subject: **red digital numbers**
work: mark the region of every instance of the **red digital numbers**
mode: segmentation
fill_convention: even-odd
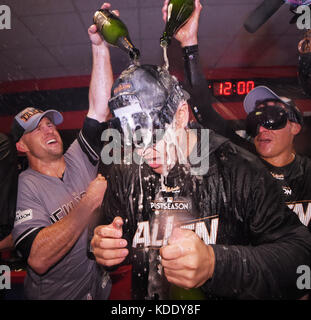
[[[217,95],[223,95],[227,96],[232,94],[232,82],[227,81],[229,82],[225,82],[215,83],[214,86],[214,94]]]
[[[254,89],[255,85],[254,81],[247,81],[246,84],[246,94],[250,92],[250,91]]]
[[[223,82],[215,82],[213,85],[213,90],[214,96],[220,96],[241,95],[245,95],[249,93],[255,86],[255,85],[254,81],[241,81],[235,82],[229,81],[225,81]]]
[[[238,95],[242,95],[246,93],[246,85],[245,81],[239,81],[237,84],[237,93]]]
[[[228,95],[232,95],[232,82],[224,82],[223,95],[228,96]]]
[[[247,94],[255,87],[254,81],[246,81],[248,82],[243,81],[239,81],[238,83],[237,81],[237,91],[236,91],[238,95],[242,95]]]

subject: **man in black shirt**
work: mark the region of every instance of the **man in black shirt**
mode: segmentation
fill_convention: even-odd
[[[114,118],[118,119],[123,133],[124,151],[134,142],[136,156],[126,158],[119,164],[112,165],[106,175],[108,186],[103,202],[101,226],[96,227],[91,244],[97,262],[108,267],[132,263],[132,298],[137,299],[168,299],[171,284],[186,288],[202,288],[207,298],[268,299],[295,298],[303,294],[296,286],[298,266],[310,262],[311,236],[308,231],[282,202],[282,196],[276,182],[256,157],[222,137],[208,130],[189,124],[188,95],[176,80],[165,69],[150,65],[136,66],[132,65],[119,75],[112,88],[109,106]],[[101,151],[102,160],[108,156],[107,149]]]
[[[244,100],[244,108],[247,113],[246,125],[250,140],[245,139],[236,134],[229,122],[221,117],[212,106],[212,97],[202,70],[200,66],[197,35],[199,16],[202,8],[198,0],[195,13],[186,25],[182,27],[176,35],[176,39],[180,42],[183,52],[187,84],[192,97],[190,103],[197,119],[205,128],[209,128],[229,139],[236,144],[259,156],[265,166],[278,183],[282,191],[286,203],[299,217],[302,223],[311,230],[311,183],[311,161],[308,157],[297,154],[294,149],[294,138],[300,131],[303,124],[302,114],[289,98],[280,97],[268,88],[261,86],[252,90]],[[163,12],[165,16],[167,1],[165,1]],[[260,113],[256,113],[260,107]]]

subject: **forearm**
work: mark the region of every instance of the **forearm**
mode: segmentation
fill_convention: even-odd
[[[253,144],[235,133],[228,120],[224,119],[214,108],[212,95],[200,64],[199,55],[199,48],[196,46],[185,47],[183,48],[184,66],[186,82],[190,88],[191,97],[190,104],[197,121],[205,128],[211,129],[217,133],[229,139],[234,143],[246,149],[251,152],[255,153],[255,149]]]
[[[184,63],[185,80],[187,84],[188,85],[192,88],[195,86],[199,86],[204,87],[205,91],[207,86],[205,86],[206,81],[200,61],[199,56],[199,48],[197,44],[194,45],[182,47],[182,51]]]
[[[227,121],[220,116],[214,109],[212,105],[212,96],[206,79],[203,73],[203,70],[200,64],[199,53],[199,49],[197,45],[184,47],[182,50],[184,62],[185,81],[190,88],[191,97],[190,102],[193,112],[198,122],[205,128],[212,129],[219,133],[223,133],[227,125]]]
[[[41,274],[45,273],[48,269],[56,263],[71,249],[89,222],[93,212],[96,209],[92,200],[84,196],[76,207],[73,208],[64,218],[50,226],[46,227],[39,232],[32,244],[30,254],[28,258],[28,263],[37,273]]]
[[[88,117],[98,120],[100,122],[105,121],[110,117],[110,112],[108,106],[108,101],[110,97],[112,84],[113,84],[113,76],[111,64],[110,59],[110,55],[109,48],[103,43],[100,45],[92,45],[92,52],[93,62],[91,78],[90,86],[89,91],[89,106]]]

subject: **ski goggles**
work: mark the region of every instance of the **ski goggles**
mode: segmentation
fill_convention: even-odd
[[[278,130],[284,128],[286,125],[288,120],[293,121],[292,117],[287,110],[280,106],[274,105],[276,106],[266,106],[256,109],[250,113],[248,115],[246,119],[246,131],[249,136],[253,137],[257,136],[260,127],[263,127],[269,130]]]
[[[144,148],[155,143],[155,142],[160,140],[164,133],[164,131],[159,128],[155,128],[154,119],[155,115],[145,112],[142,108],[139,100],[136,96],[132,94],[124,95],[118,97],[110,99],[109,103],[112,104],[113,102],[113,107],[112,112],[115,117],[119,119],[120,124],[123,134],[124,144],[128,146],[133,145],[138,148]]]

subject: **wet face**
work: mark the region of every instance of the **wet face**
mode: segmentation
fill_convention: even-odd
[[[293,141],[295,136],[299,131],[297,133],[297,128],[298,124],[291,122],[287,120],[286,126],[284,128],[277,130],[270,130],[260,126],[258,135],[254,139],[254,143],[257,151],[260,156],[267,161],[270,159],[277,158],[287,154],[291,154],[293,151]],[[269,102],[268,106],[269,105],[274,106],[277,104],[274,102]],[[276,103],[281,106],[284,107],[281,103]],[[261,106],[257,107],[260,108]]]
[[[24,134],[21,140],[26,148],[25,152],[29,152],[29,155],[36,158],[44,160],[52,160],[57,159],[63,155],[63,145],[62,140],[55,126],[51,120],[47,117],[43,117],[36,129],[28,133]]]
[[[182,163],[186,163],[186,158],[192,150],[193,145],[196,141],[196,137],[189,138],[186,128],[189,118],[188,104],[184,100],[180,102],[172,123],[166,128],[164,134],[159,141],[157,141],[154,145],[147,148],[146,149],[142,148],[135,150],[145,161],[153,171],[159,174],[167,175],[168,173],[177,162]]]
[[[167,137],[164,136],[161,140],[152,146],[145,149],[141,148],[135,150],[139,155],[144,158],[144,160],[149,167],[155,172],[162,175],[166,175],[176,162],[177,156],[176,147],[173,141],[168,141]]]

